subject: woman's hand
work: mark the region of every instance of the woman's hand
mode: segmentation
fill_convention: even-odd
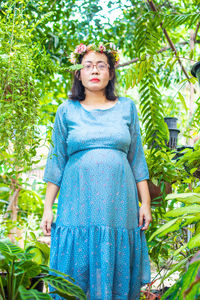
[[[46,235],[51,235],[51,225],[53,221],[53,213],[52,209],[48,208],[50,209],[45,209],[43,215],[42,220],[40,226],[40,227],[42,230],[45,236]]]
[[[150,222],[152,222],[152,220],[151,209],[150,204],[142,204],[139,211],[139,226],[143,226],[143,221],[144,223],[144,227],[142,227],[142,230],[144,230],[148,229]]]

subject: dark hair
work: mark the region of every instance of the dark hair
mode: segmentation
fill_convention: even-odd
[[[115,69],[115,65],[114,67],[115,62],[114,58],[112,54],[107,52],[102,52],[107,56],[108,62],[109,66],[110,64],[109,72],[112,79],[110,80],[109,81],[107,86],[106,87],[105,91],[106,97],[109,100],[113,100],[114,102],[118,96],[114,93],[116,93],[115,88],[115,82],[117,81],[116,76]],[[69,99],[74,100],[80,100],[80,101],[85,99],[85,88],[82,83],[79,79],[80,74],[80,70],[78,70],[76,74],[74,72],[74,75],[73,84],[70,92]],[[79,56],[78,59],[78,64],[81,64],[83,58],[86,53],[83,53],[85,54]]]

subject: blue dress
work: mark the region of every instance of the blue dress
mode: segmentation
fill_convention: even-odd
[[[134,300],[139,299],[141,286],[150,282],[150,265],[145,234],[138,225],[139,217],[139,207],[136,183],[149,178],[149,174],[142,145],[139,122],[136,107],[133,101],[127,97],[119,97],[115,105],[107,109],[100,109],[86,110],[78,100],[67,100],[59,106],[56,114],[52,136],[52,144],[50,148],[44,175],[44,181],[53,183],[60,187],[56,221],[52,223],[51,232],[50,267],[58,270],[74,278],[75,284],[81,287],[89,300]],[[55,299],[63,299],[54,295]]]

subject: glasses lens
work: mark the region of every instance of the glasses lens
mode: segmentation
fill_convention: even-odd
[[[92,63],[87,63],[85,64],[84,65],[84,69],[87,71],[91,71],[93,66]]]
[[[98,69],[102,71],[106,70],[107,65],[105,63],[101,62],[97,64]]]
[[[100,71],[105,71],[107,68],[107,64],[103,62],[100,62],[96,64],[97,69]],[[90,72],[93,68],[93,63],[88,63],[84,64],[84,70]]]

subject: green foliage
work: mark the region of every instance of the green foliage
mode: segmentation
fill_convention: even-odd
[[[194,128],[197,134],[199,129],[200,107],[199,98],[195,101],[193,114],[188,104],[188,82],[197,83],[190,76],[191,65],[199,59],[198,48],[199,43],[195,42],[194,49],[190,49],[190,32],[196,30],[199,19],[199,1],[155,1],[159,13],[153,13],[146,1],[138,0],[123,3],[119,1],[109,1],[108,6],[115,12],[115,4],[120,10],[120,14],[113,23],[108,20],[99,3],[93,0],[79,1],[51,1],[47,0],[35,1],[9,1],[2,2],[0,14],[1,19],[0,32],[0,58],[1,84],[0,91],[1,99],[0,136],[2,143],[0,150],[1,158],[1,169],[0,190],[1,208],[4,213],[11,195],[20,187],[19,198],[20,216],[31,211],[40,215],[42,208],[41,201],[42,197],[31,191],[27,191],[21,178],[22,173],[30,169],[34,161],[41,137],[38,125],[46,126],[47,140],[49,140],[53,122],[58,105],[66,99],[72,83],[74,69],[69,68],[67,57],[81,41],[105,40],[114,42],[121,51],[122,62],[127,65],[117,67],[118,83],[118,91],[124,95],[130,94],[135,102],[139,104],[144,128],[144,143],[148,148],[146,154],[151,178],[154,183],[161,186],[162,198],[165,198],[165,181],[172,183],[174,189],[180,193],[188,191],[188,184],[193,188],[196,184],[194,176],[199,166],[198,152],[190,152],[176,165],[172,160],[173,154],[165,147],[165,142],[169,140],[169,133],[163,117],[167,115],[178,117],[181,131],[180,135],[191,137],[191,132]],[[149,242],[151,258],[165,265],[174,247],[178,260],[188,257],[195,248],[190,249],[185,240],[185,228],[190,224],[195,224],[195,233],[199,234],[197,214],[188,214],[174,218],[166,230],[175,230],[172,234],[168,231],[161,229],[162,233]],[[147,234],[152,233],[163,223],[163,215],[166,209],[173,209],[176,204],[177,199],[171,199],[160,207],[153,208],[153,225]],[[177,51],[177,57],[170,48],[167,40],[160,26],[162,22],[162,27],[166,29]],[[178,62],[179,57],[189,76],[189,81],[185,76]],[[181,201],[187,205],[199,204],[193,195],[188,202]],[[35,252],[41,262],[40,249],[36,247]],[[196,245],[196,240],[192,238],[190,243]],[[195,86],[194,99],[198,92]],[[195,39],[199,41],[199,31]],[[10,229],[13,224],[8,220]],[[137,100],[137,90],[139,95]]]
[[[150,243],[156,236],[160,237],[171,238],[172,239],[174,235],[171,234],[176,231],[177,235],[182,233],[186,230],[188,225],[193,225],[199,223],[200,219],[200,215],[199,213],[200,209],[200,205],[197,204],[200,202],[200,193],[186,193],[182,194],[171,194],[166,196],[165,200],[170,201],[174,199],[183,203],[185,207],[176,208],[167,212],[164,217],[167,221],[154,232],[149,239]],[[163,281],[172,274],[177,271],[183,270],[181,274],[184,274],[185,266],[189,261],[195,250],[200,246],[199,241],[199,233],[193,230],[193,237],[187,242],[182,243],[182,246],[173,253],[174,258],[177,262],[171,269],[168,273],[162,280]],[[174,299],[182,299],[183,293],[186,289],[185,282],[189,277],[190,278],[189,282],[191,285],[195,278],[190,279],[191,273],[192,265],[183,277],[183,281],[177,282],[164,296],[170,295],[170,297],[176,297]],[[191,299],[189,298],[186,297],[186,299]],[[194,294],[194,290],[192,293]]]
[[[5,13],[1,14],[0,37],[0,108],[1,112],[0,123],[0,132],[1,146],[0,150],[1,156],[1,165],[7,164],[3,170],[3,174],[9,174],[8,177],[13,177],[22,172],[29,170],[32,164],[37,162],[34,158],[36,154],[36,150],[41,140],[40,134],[37,126],[38,122],[39,99],[41,96],[40,86],[38,82],[42,77],[39,70],[43,70],[53,68],[52,62],[49,55],[38,41],[34,42],[34,28],[39,24],[32,24],[30,28],[28,23],[23,14],[24,12],[26,1],[20,3],[11,1],[7,1],[3,6]],[[51,13],[45,16],[41,22],[48,18]]]
[[[150,241],[157,235],[161,236],[162,235],[160,234],[165,235],[170,232],[172,232],[186,226],[187,224],[187,220],[189,220],[189,224],[191,224],[190,219],[192,219],[192,223],[197,223],[200,219],[200,205],[196,204],[195,202],[199,203],[200,199],[200,194],[196,193],[186,193],[184,194],[173,194],[167,195],[165,199],[166,201],[168,200],[175,199],[178,201],[184,202],[185,206],[168,211],[165,215],[165,217],[168,221],[156,231],[154,233],[150,238],[149,242]],[[194,203],[191,206],[190,203]],[[169,219],[169,218],[173,218],[174,219]],[[197,201],[194,200],[196,199]]]
[[[177,163],[177,167],[180,167],[178,166],[183,165],[185,169],[188,173],[198,177],[199,179],[200,177],[200,140],[196,142],[194,146],[194,149],[185,149],[182,151],[184,154],[184,155],[180,157],[179,161]]]
[[[186,299],[184,300],[198,299],[200,295],[200,288],[199,277],[200,261],[196,261],[191,264],[190,265],[187,271],[173,286],[169,289],[168,290],[161,299],[163,300],[166,299],[170,299],[166,297],[169,297],[173,300],[179,300]]]
[[[26,252],[34,253],[35,255],[32,260],[39,264],[42,264],[49,265],[50,251],[50,249],[48,245],[44,243],[39,242],[36,237],[36,235],[32,232],[30,232],[31,238],[33,238],[29,241],[27,242],[26,240],[26,244],[25,248]]]
[[[50,294],[44,293],[39,292],[35,290],[36,285],[42,280],[47,283],[52,285],[55,291],[53,293],[59,294],[66,299],[76,299],[77,296],[80,299],[87,299],[82,289],[78,286],[66,279],[65,277],[69,277],[73,282],[74,279],[63,273],[59,272],[44,265],[37,263],[33,261],[34,253],[30,253],[30,249],[24,250],[10,242],[9,240],[0,240],[0,269],[6,272],[0,278],[0,285],[1,299],[4,300],[37,299],[53,299]],[[44,275],[41,277],[31,286],[31,279],[39,275],[40,274]],[[49,272],[54,272],[55,275],[50,275]]]

